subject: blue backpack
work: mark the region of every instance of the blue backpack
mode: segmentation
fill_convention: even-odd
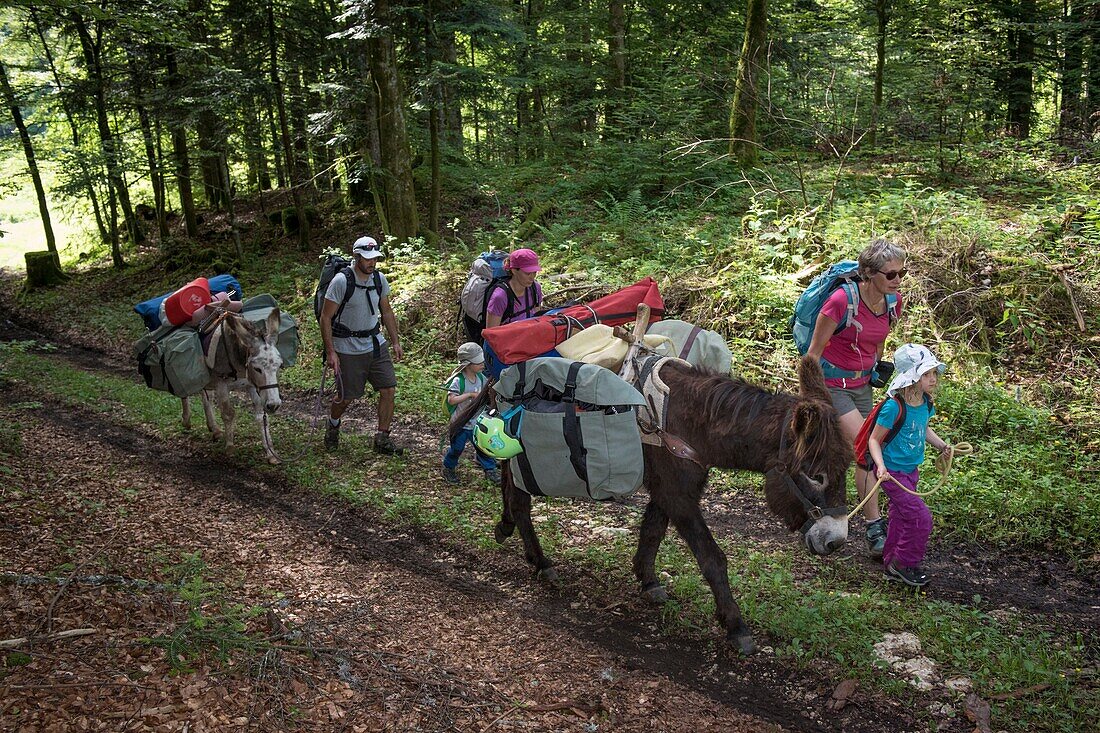
[[[839,333],[852,325],[856,316],[860,299],[858,289],[858,262],[851,260],[844,260],[834,264],[817,276],[803,292],[797,301],[789,323],[796,346],[800,354],[805,355],[810,346],[819,313],[825,302],[837,288],[842,288],[847,296],[847,310],[843,322],[838,324],[833,334]],[[897,295],[889,294],[885,298],[891,326],[896,318]]]

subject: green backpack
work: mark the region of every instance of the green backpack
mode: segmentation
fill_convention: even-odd
[[[449,417],[454,415],[458,407],[449,403],[447,397],[453,393],[448,388],[453,378],[443,385],[444,393],[441,399],[442,406]],[[466,392],[466,380],[463,372],[459,371],[457,375],[458,381],[458,395]],[[483,373],[478,373],[477,378],[479,389],[483,389],[487,380]]]

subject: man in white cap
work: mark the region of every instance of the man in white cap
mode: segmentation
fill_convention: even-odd
[[[378,393],[378,422],[373,447],[377,453],[400,456],[404,451],[391,439],[390,432],[395,403],[396,381],[393,363],[403,358],[396,318],[389,301],[390,286],[384,275],[376,267],[384,255],[375,239],[365,235],[354,242],[352,249],[353,265],[331,279],[319,320],[327,362],[335,374],[338,393],[332,402],[325,437],[325,448],[330,451],[338,449],[341,418],[351,401],[364,395],[367,381]]]

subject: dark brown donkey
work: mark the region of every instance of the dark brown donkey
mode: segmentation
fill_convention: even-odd
[[[657,579],[654,558],[671,522],[693,553],[715,597],[718,619],[726,631],[726,640],[748,655],[757,648],[729,586],[726,558],[707,526],[698,505],[711,467],[755,471],[765,475],[764,490],[768,506],[792,531],[799,530],[807,550],[823,556],[841,547],[847,538],[845,491],[846,472],[853,459],[853,450],[841,431],[817,362],[804,357],[799,366],[800,394],[773,393],[746,382],[677,363],[668,365],[660,372],[669,389],[666,431],[686,441],[697,453],[696,461],[679,458],[660,447],[644,445],[645,483],[650,497],[640,528],[639,545],[632,564],[645,598],[657,603],[667,600],[667,592]],[[494,534],[501,543],[518,527],[527,558],[542,579],[552,581],[558,576],[541,548],[530,517],[531,497],[516,487],[507,462],[503,465],[503,512]],[[489,388],[480,399],[473,400],[451,424],[455,430],[493,398]]]

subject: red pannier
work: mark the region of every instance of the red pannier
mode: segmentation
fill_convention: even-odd
[[[634,321],[639,303],[646,303],[651,309],[651,323],[660,320],[664,312],[664,303],[654,279],[647,277],[632,285],[587,304],[567,307],[557,314],[536,317],[483,330],[483,337],[500,361],[506,364],[513,364],[543,355],[577,331],[599,323],[614,326]]]

